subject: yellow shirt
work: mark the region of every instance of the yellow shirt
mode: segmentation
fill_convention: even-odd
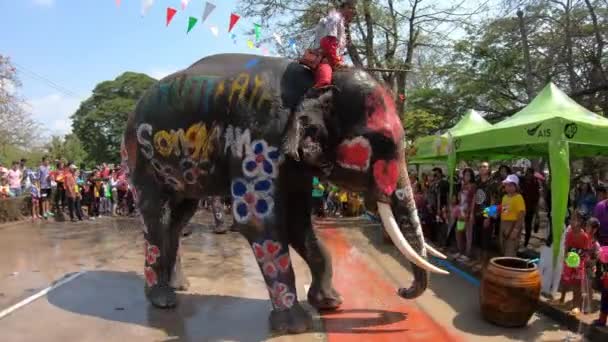
[[[526,211],[525,203],[523,198],[521,194],[516,194],[512,196],[504,195],[502,200],[501,215],[501,221],[517,221],[519,213]]]

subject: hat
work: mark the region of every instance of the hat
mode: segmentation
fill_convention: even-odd
[[[508,175],[505,180],[503,180],[502,184],[512,183],[516,185],[519,185],[519,178],[517,175],[513,174],[509,175]]]
[[[73,164],[69,165],[69,168],[72,169],[76,170],[77,168],[77,166]]]

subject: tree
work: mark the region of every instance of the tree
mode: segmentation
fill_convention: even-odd
[[[24,110],[24,104],[22,100],[17,94],[17,90],[21,85],[17,75],[17,70],[12,64],[9,58],[0,54],[0,152],[5,153],[10,146],[15,146],[28,147],[32,141],[31,137],[35,136],[39,126],[32,119],[29,113]]]
[[[87,156],[87,162],[94,163],[110,162],[117,163],[120,159],[120,144],[126,124],[128,114],[133,111],[138,100],[142,95],[156,80],[144,74],[131,72],[125,72],[114,80],[101,82],[95,88],[91,97],[82,102],[78,110],[72,116],[73,122],[72,126],[74,134],[78,137]]]
[[[64,159],[75,163],[75,165],[79,165],[87,159],[87,155],[79,138],[73,134],[68,134],[63,137],[57,136],[53,136],[47,146],[48,154],[52,161],[53,160]]]

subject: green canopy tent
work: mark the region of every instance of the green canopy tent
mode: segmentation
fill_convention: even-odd
[[[427,164],[446,163],[449,153],[450,137],[458,137],[490,129],[493,126],[488,122],[476,111],[471,109],[460,119],[456,125],[449,129],[443,135],[434,135],[422,137],[415,141],[413,149],[415,153],[407,162],[411,164]]]
[[[453,167],[457,159],[489,159],[494,156],[507,154],[525,157],[534,157],[549,156],[551,175],[552,205],[553,253],[555,259],[559,252],[561,238],[567,207],[567,202],[570,184],[570,172],[569,163],[570,157],[588,157],[608,153],[608,119],[589,111],[575,102],[553,84],[549,83],[530,104],[512,116],[494,125],[490,129],[453,138],[453,151],[450,155],[448,164]]]

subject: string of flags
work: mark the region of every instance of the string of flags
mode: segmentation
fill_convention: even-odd
[[[268,41],[268,39],[262,39],[262,25],[254,22],[253,29],[247,34],[253,34],[254,38],[250,38],[246,39],[246,44],[249,49],[260,49],[264,54],[268,54],[270,50],[261,44]],[[190,33],[198,23],[203,24],[211,15],[217,7],[215,4],[209,1],[205,1],[204,7],[201,17],[188,15],[186,34]],[[235,27],[241,18],[241,16],[235,13],[231,13],[228,23],[228,34],[233,43],[237,45],[237,35],[232,32]],[[279,46],[290,48],[297,52],[296,42],[294,38],[289,38],[286,46],[281,36],[275,31],[269,39],[274,39]],[[165,25],[168,27],[173,21],[179,9],[172,7],[166,7]],[[141,17],[146,16],[155,3],[155,0],[141,0]],[[219,26],[212,24],[207,25],[213,36],[219,37],[220,31]],[[185,11],[191,3],[191,0],[181,0],[181,11]],[[121,6],[121,0],[115,0],[115,4],[119,9]]]

